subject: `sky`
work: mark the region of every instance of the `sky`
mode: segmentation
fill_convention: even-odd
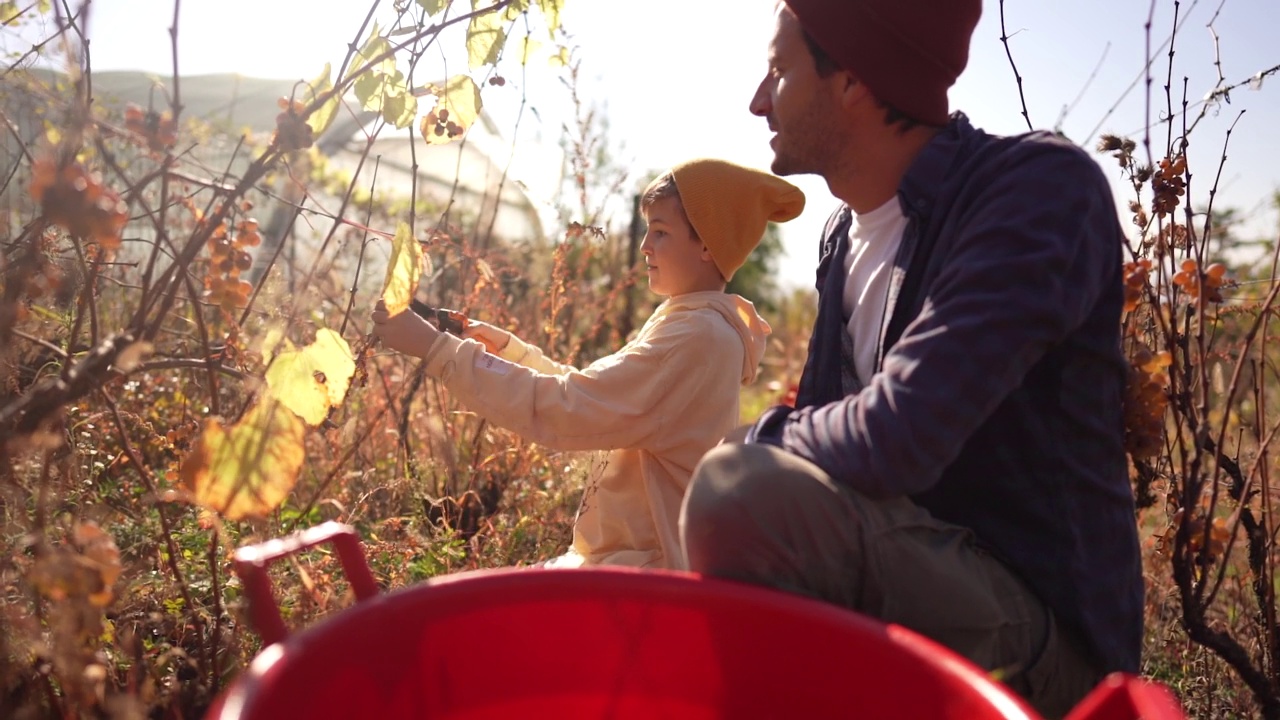
[[[1235,208],[1247,218],[1243,235],[1277,237],[1278,216],[1269,199],[1280,187],[1280,73],[1230,92],[1230,103],[1201,103],[1214,84],[1233,85],[1280,64],[1280,0],[1181,0],[1172,71],[1167,47],[1175,12],[1174,0],[1005,0],[987,0],[971,45],[969,66],[950,93],[951,108],[965,111],[978,127],[1000,134],[1026,130],[1018,85],[1001,37],[1001,9],[1032,125],[1060,129],[1073,141],[1092,148],[1101,132],[1129,135],[1141,145],[1150,118],[1154,148],[1165,146],[1165,79],[1172,76],[1174,111],[1180,111],[1185,89],[1191,119],[1206,111],[1191,137],[1192,197],[1203,208],[1222,153],[1227,130],[1235,122],[1214,206]],[[718,157],[765,169],[771,160],[766,122],[749,114],[747,105],[764,71],[774,0],[647,0],[641,4],[608,0],[565,0],[562,22],[581,69],[580,96],[608,119],[607,140],[613,157],[639,179],[694,156]],[[331,0],[182,0],[179,15],[179,64],[182,74],[232,73],[275,78],[314,78],[326,62],[340,63],[372,3]],[[174,0],[93,0],[89,31],[94,70],[126,69],[171,74],[172,58],[168,29],[174,15]],[[522,143],[555,143],[572,110],[565,88],[549,64],[534,60],[523,80],[515,66],[503,66],[508,85],[485,90],[485,105],[502,131],[514,131],[517,167]],[[819,177],[790,177],[809,197],[803,216],[781,227],[786,254],[780,263],[779,278],[786,285],[810,284],[821,225],[836,203]],[[460,39],[443,40],[440,75],[465,70]],[[0,32],[0,51],[22,50],[29,39]],[[1095,154],[1121,194],[1125,188],[1113,159]],[[1148,41],[1153,55],[1151,104],[1148,108],[1144,67]],[[522,90],[529,106],[516,127]]]

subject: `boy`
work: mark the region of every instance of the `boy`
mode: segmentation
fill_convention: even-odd
[[[411,311],[389,317],[380,302],[373,312],[374,331],[389,348],[425,359],[427,374],[439,380],[467,407],[496,424],[549,447],[565,450],[610,450],[605,470],[586,488],[574,527],[571,551],[548,564],[555,567],[606,564],[667,568],[683,566],[677,523],[684,492],[699,459],[739,423],[739,386],[753,381],[770,328],[746,299],[723,292],[726,284],[761,239],[768,220],[783,222],[798,216],[805,204],[802,192],[778,177],[720,160],[700,159],[680,164],[650,184],[640,202],[648,227],[642,247],[651,290],[666,298],[634,338],[620,350],[580,370],[548,359],[539,349],[495,327],[474,322],[461,338],[442,333]]]

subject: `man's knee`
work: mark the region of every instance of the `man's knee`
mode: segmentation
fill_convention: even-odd
[[[771,486],[777,486],[774,465],[767,458],[768,451],[761,445],[726,443],[711,449],[696,467],[682,507],[681,523],[712,528],[749,512],[750,505],[767,501]]]
[[[714,564],[758,564],[758,558],[744,557],[753,553],[776,554],[790,548],[800,534],[810,535],[814,525],[844,524],[850,516],[835,487],[821,470],[807,461],[771,445],[724,443],[709,451],[696,468],[685,498],[680,520],[681,536],[691,566]],[[838,519],[830,517],[833,512],[841,515]]]

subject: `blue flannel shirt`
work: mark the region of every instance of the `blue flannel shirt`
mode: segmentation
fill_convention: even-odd
[[[1126,367],[1120,344],[1123,233],[1112,194],[1100,167],[1083,150],[1048,132],[998,138],[972,127],[965,115],[958,113],[921,153],[902,180],[897,194],[908,222],[892,274],[874,375],[860,391],[846,396],[841,387],[841,334],[846,332],[842,306],[848,207],[839,209],[828,224],[817,272],[819,307],[795,408],[773,407],[751,429],[747,442],[770,442],[813,462],[840,483],[875,499],[906,495],[941,520],[972,529],[980,544],[1018,573],[1076,635],[1089,644],[1101,670],[1138,672],[1143,620],[1143,582],[1133,500],[1123,442],[1122,402]]]

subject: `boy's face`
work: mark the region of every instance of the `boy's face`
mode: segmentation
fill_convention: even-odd
[[[724,283],[709,252],[700,240],[696,239],[677,198],[667,197],[656,200],[644,210],[648,227],[640,249],[645,259],[650,289],[657,294],[669,297],[693,292],[723,289]]]

